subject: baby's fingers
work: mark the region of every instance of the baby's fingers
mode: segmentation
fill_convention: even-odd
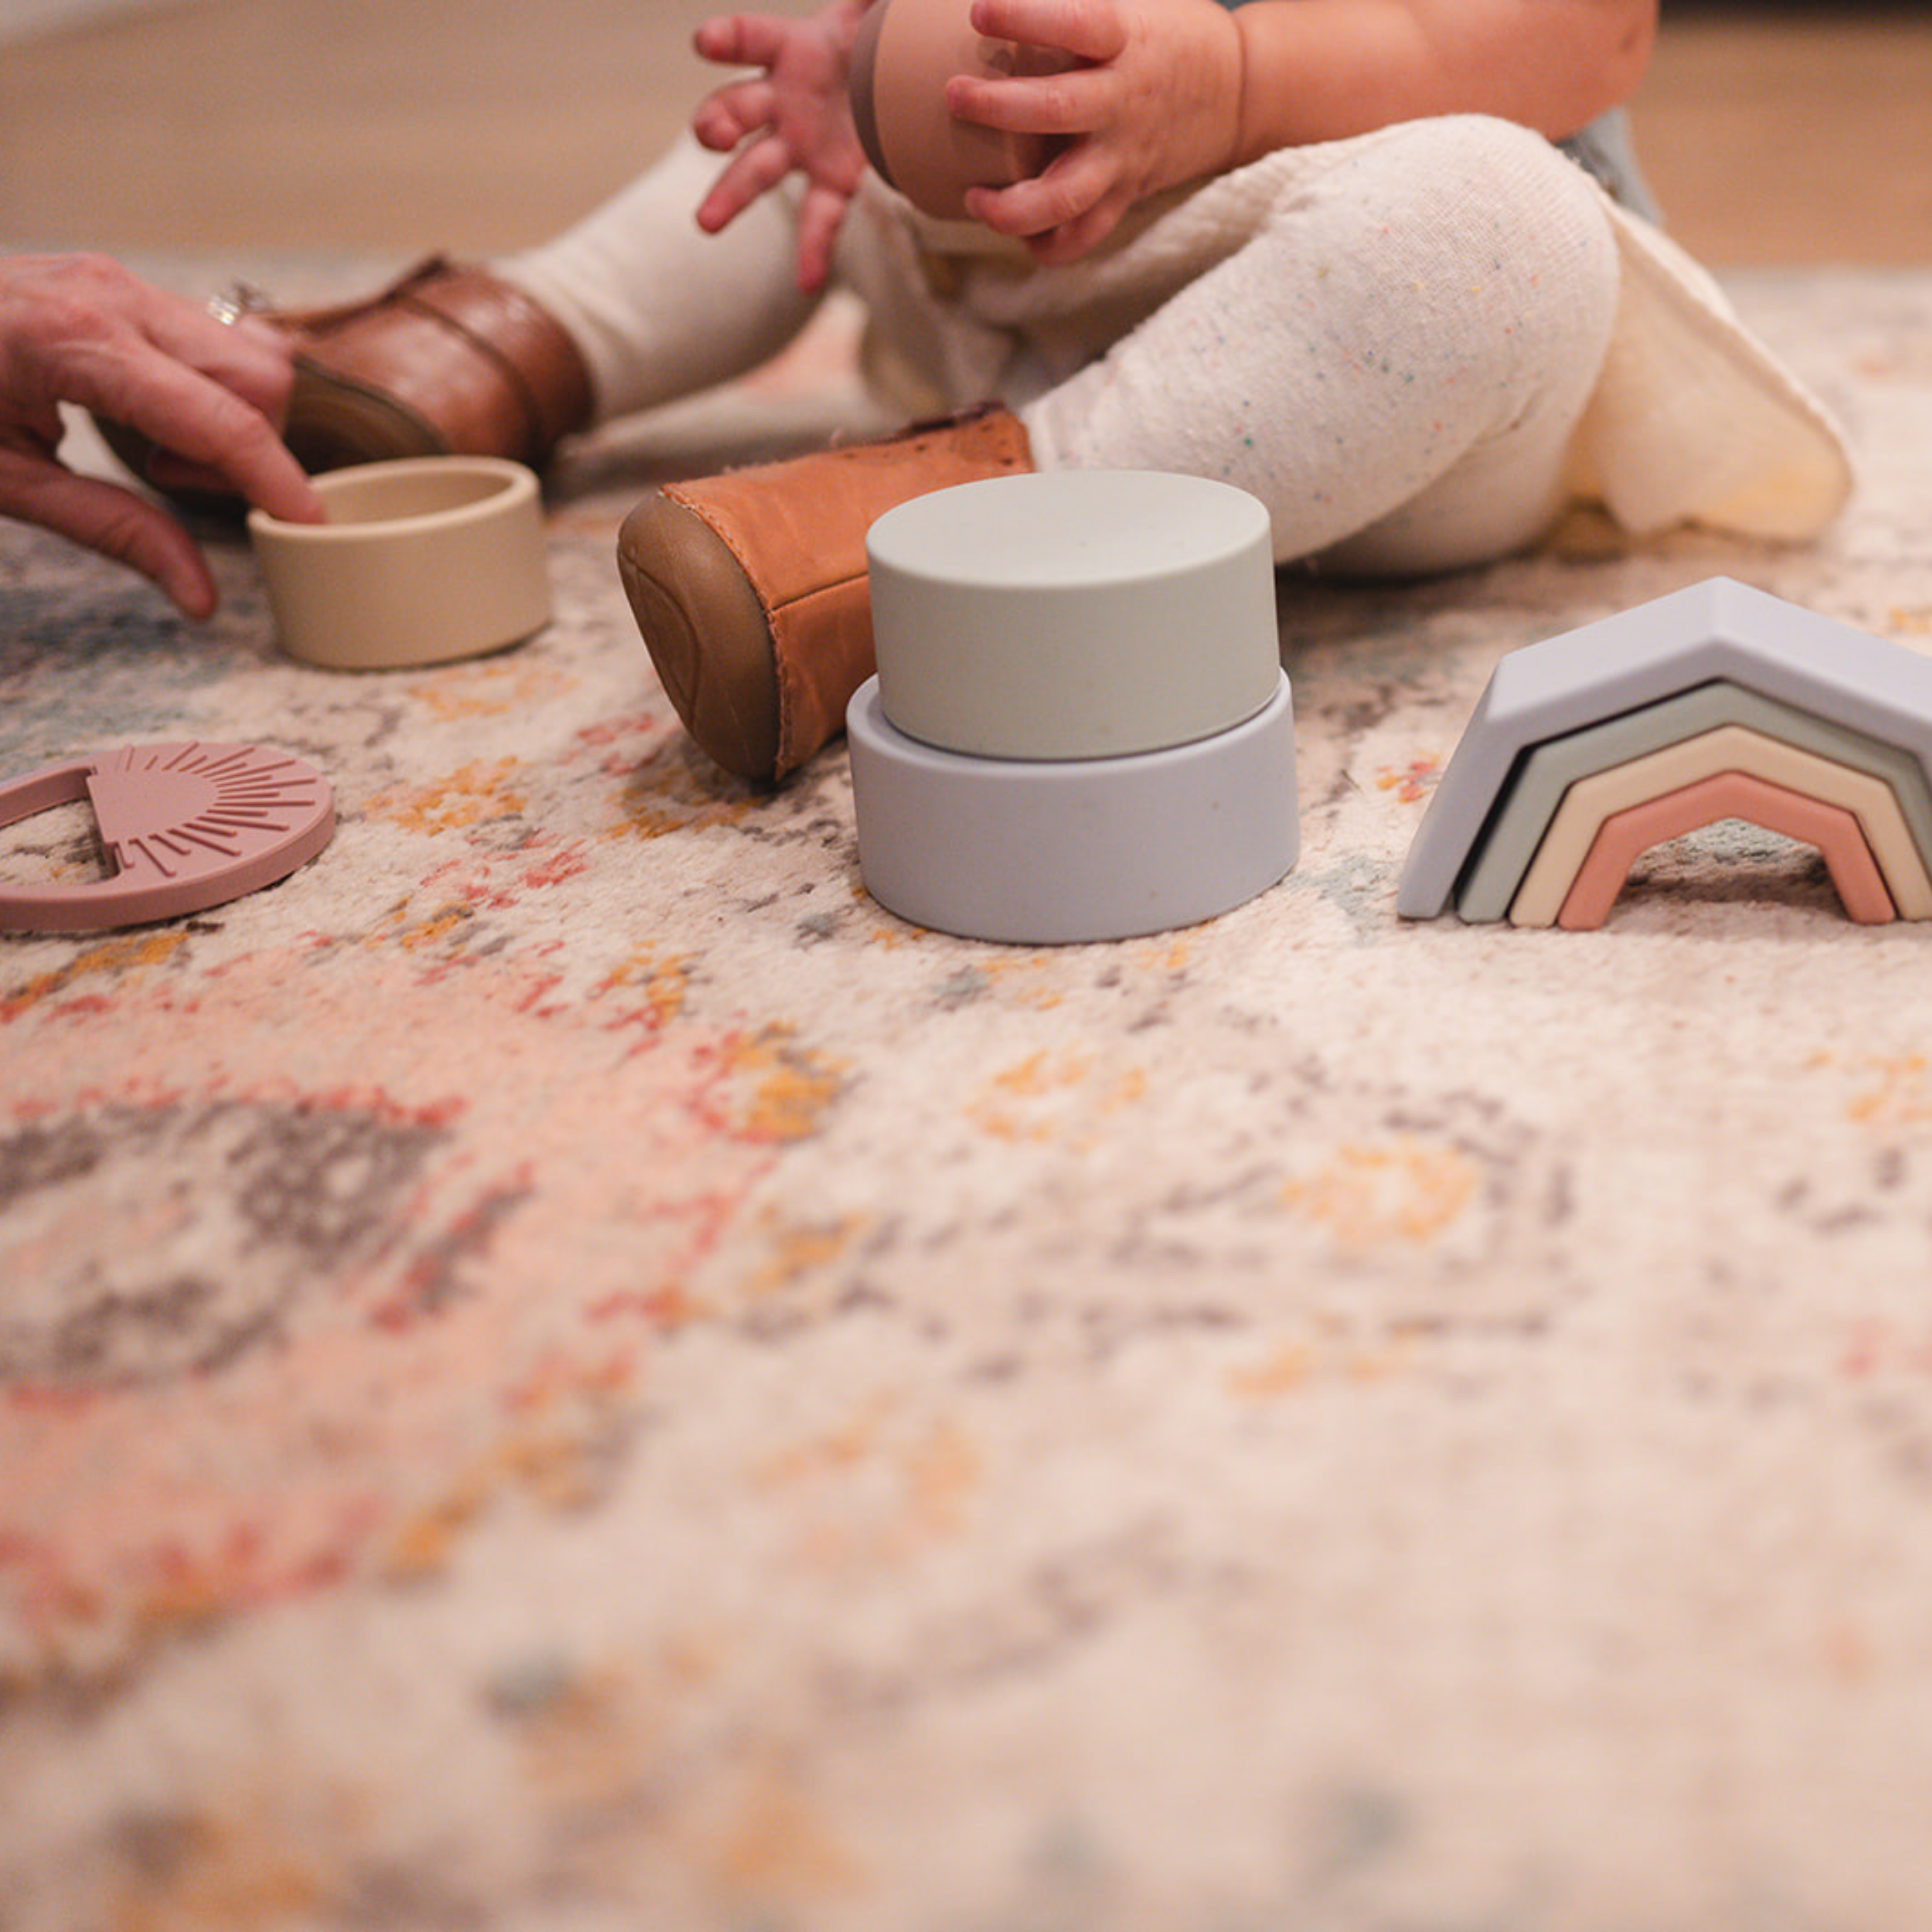
[[[838,234],[849,198],[815,185],[808,189],[801,207],[797,262],[798,287],[806,294],[814,294],[824,287],[830,277]]]
[[[693,33],[693,48],[703,59],[719,65],[767,67],[774,63],[785,42],[786,22],[771,15],[735,15],[716,18],[701,23]]]
[[[1128,45],[1127,20],[1114,0],[972,0],[969,19],[975,31],[993,39],[1015,42],[1022,46],[1057,50],[1076,61],[1099,63],[1117,60]]]
[[[698,225],[707,233],[716,233],[762,196],[784,180],[791,167],[791,158],[784,142],[769,134],[740,150],[715,182],[696,212]]]
[[[773,90],[767,81],[759,79],[742,81],[718,90],[700,102],[692,115],[692,131],[701,145],[713,152],[730,152],[751,134],[773,126],[775,109]]]
[[[1097,247],[1117,227],[1128,204],[1124,198],[1107,197],[1064,224],[1029,237],[1028,246],[1035,259],[1044,266],[1054,267],[1073,262]]]
[[[988,78],[967,73],[953,77],[947,83],[944,100],[947,112],[957,119],[1004,131],[1060,137],[1090,134],[1109,125],[1114,114],[1117,87],[1106,70],[1078,69],[1048,75]]]
[[[997,233],[1021,239],[1036,238],[1079,222],[1109,196],[1114,179],[1089,147],[1069,151],[1043,172],[1002,189],[973,188],[965,196],[968,214]]]

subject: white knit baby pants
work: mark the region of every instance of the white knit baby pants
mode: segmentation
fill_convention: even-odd
[[[944,408],[999,399],[1018,410],[1039,467],[1155,468],[1224,480],[1252,492],[1270,510],[1277,561],[1310,558],[1355,572],[1410,573],[1488,560],[1536,539],[1569,500],[1570,447],[1609,343],[1618,298],[1617,250],[1600,192],[1577,167],[1538,135],[1488,117],[1454,117],[1404,124],[1349,141],[1280,152],[1143,216],[1131,234],[1080,264],[1039,270],[998,249],[951,253],[894,196],[871,190],[855,206],[840,252],[840,277],[861,294],[886,355]],[[604,416],[654,405],[743,372],[777,351],[815,306],[794,285],[792,205],[769,196],[716,238],[697,233],[690,213],[719,163],[688,143],[587,221],[537,253],[500,266],[555,313],[585,350]]]

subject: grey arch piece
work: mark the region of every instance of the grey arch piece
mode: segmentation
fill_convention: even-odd
[[[1519,761],[1458,889],[1457,911],[1466,922],[1503,920],[1569,786],[1597,772],[1725,725],[1740,725],[1889,785],[1920,853],[1932,864],[1932,784],[1918,760],[1900,748],[1726,681],[1719,681],[1540,744]]]
[[[1518,757],[1536,745],[1713,682],[1732,682],[1903,750],[1932,773],[1932,659],[1728,578],[1718,577],[1508,655],[1498,663],[1444,772],[1410,849],[1397,893],[1396,911],[1403,917],[1434,919],[1446,910]]]

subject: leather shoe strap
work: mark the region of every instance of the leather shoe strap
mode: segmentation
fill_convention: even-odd
[[[434,426],[454,448],[508,455],[541,465],[563,437],[587,426],[594,406],[587,370],[569,335],[532,298],[488,272],[434,257],[417,266],[372,298],[343,307],[276,318],[296,335],[301,358],[334,379],[387,396]]]

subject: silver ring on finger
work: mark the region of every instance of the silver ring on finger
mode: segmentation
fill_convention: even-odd
[[[236,281],[222,292],[209,298],[206,305],[207,313],[216,321],[226,325],[232,325],[246,316],[268,308],[269,300],[261,290],[245,281]]]

